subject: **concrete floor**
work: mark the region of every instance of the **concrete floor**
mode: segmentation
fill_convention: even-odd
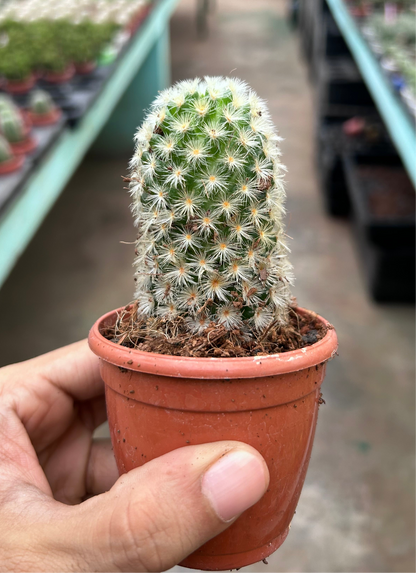
[[[285,140],[282,146],[288,170],[288,233],[292,238],[292,258],[297,278],[295,293],[300,304],[321,313],[337,327],[340,343],[340,356],[329,364],[323,389],[326,405],[322,407],[309,472],[287,542],[269,559],[269,565],[256,564],[245,571],[364,572],[415,572],[414,542],[415,526],[414,503],[414,307],[374,305],[367,296],[348,222],[330,219],[324,214],[314,168],[313,102],[305,68],[299,56],[298,38],[286,27],[284,0],[218,1],[216,12],[210,16],[210,36],[202,42],[196,39],[194,20],[195,0],[182,0],[172,22],[173,81],[198,75],[234,74],[246,80],[268,101],[274,120]],[[83,163],[0,292],[0,364],[22,360],[86,336],[92,322],[106,311],[130,301],[133,291],[131,266],[133,247],[119,242],[135,239],[126,196],[119,176],[126,172],[127,158],[102,162],[88,157]]]

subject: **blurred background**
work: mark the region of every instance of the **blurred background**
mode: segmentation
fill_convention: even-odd
[[[135,235],[123,180],[133,148],[132,135],[157,91],[178,80],[203,75],[234,75],[247,81],[267,102],[283,141],[282,150],[287,168],[287,231],[290,236],[298,303],[325,316],[338,330],[340,353],[329,365],[310,468],[289,537],[268,562],[244,568],[248,571],[400,571],[415,571],[415,518],[414,317],[416,140],[414,122],[416,110],[415,9],[414,1],[352,0],[71,0],[8,0],[0,2],[0,365],[23,360],[86,337],[91,324],[102,314],[131,301],[133,294],[132,261]]]

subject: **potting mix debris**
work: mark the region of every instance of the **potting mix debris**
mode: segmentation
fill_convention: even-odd
[[[117,344],[142,351],[168,355],[190,357],[239,357],[274,354],[296,350],[312,345],[324,337],[328,329],[314,313],[310,313],[306,316],[298,313],[295,307],[290,307],[290,318],[288,324],[283,326],[274,321],[261,333],[249,335],[238,329],[228,330],[222,325],[213,322],[201,332],[196,334],[192,333],[186,328],[184,319],[178,316],[170,320],[159,317],[148,317],[137,320],[137,303],[132,303],[119,312],[116,323],[102,328],[101,333],[107,339]]]

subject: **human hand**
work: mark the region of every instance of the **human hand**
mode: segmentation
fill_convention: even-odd
[[[103,382],[100,378],[97,359],[90,351],[85,340],[26,362],[5,367],[0,372],[0,571],[160,571],[170,568],[207,541],[231,525],[242,512],[259,500],[267,488],[269,476],[266,464],[258,452],[249,446],[238,442],[223,442],[180,448],[119,477],[109,441],[92,439],[93,430],[106,419]]]

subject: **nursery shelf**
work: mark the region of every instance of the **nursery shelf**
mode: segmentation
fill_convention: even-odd
[[[393,141],[414,186],[416,187],[416,162],[415,158],[416,144],[416,137],[415,128],[412,120],[404,108],[384,75],[378,62],[370,50],[366,42],[362,36],[354,20],[351,16],[342,0],[326,0],[334,18],[353,56],[365,82],[383,119]]]
[[[169,19],[179,0],[160,0],[155,2],[152,11],[132,40],[129,46],[118,61],[117,65],[92,106],[74,128],[66,127],[47,154],[43,157],[16,196],[0,215],[0,288],[16,262],[35,234],[44,219],[99,133],[108,121],[120,100],[139,73],[143,73],[140,79],[144,86],[152,85],[161,90],[168,85],[170,65],[169,56]],[[152,57],[149,65],[150,53]]]

